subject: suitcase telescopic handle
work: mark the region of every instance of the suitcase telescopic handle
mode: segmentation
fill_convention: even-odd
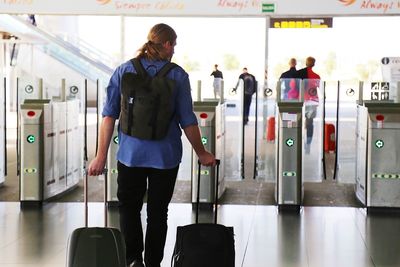
[[[88,227],[88,174],[86,168],[84,171],[85,175],[84,176],[84,200],[85,218],[85,227]],[[104,224],[106,228],[108,223],[107,204],[107,195],[108,179],[107,177],[108,171],[106,167],[103,171],[104,177]]]
[[[214,216],[214,222],[216,225],[217,221],[218,199],[219,177],[219,173],[220,159],[216,159],[216,169],[215,188],[215,199],[214,203],[215,207]],[[196,225],[198,222],[199,216],[200,196],[200,189],[201,169],[201,163],[199,159],[198,161],[198,172],[197,189],[196,208]]]

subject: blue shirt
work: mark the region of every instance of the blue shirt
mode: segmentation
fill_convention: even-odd
[[[167,136],[163,139],[159,140],[144,140],[129,136],[123,133],[120,129],[118,130],[119,146],[117,154],[117,160],[129,167],[148,167],[160,169],[170,169],[178,166],[181,161],[182,153],[181,129],[191,125],[198,125],[197,119],[193,111],[193,107],[190,84],[188,74],[180,67],[178,66],[169,71],[167,77],[174,80],[176,85],[173,96],[173,101],[174,117],[170,124]],[[112,76],[107,87],[107,95],[102,115],[118,119],[120,114],[121,91],[120,87],[122,75],[126,72],[130,72],[137,73],[131,61],[128,61],[117,67]],[[141,59],[141,63],[150,76],[154,76],[168,61],[150,61],[145,59]]]

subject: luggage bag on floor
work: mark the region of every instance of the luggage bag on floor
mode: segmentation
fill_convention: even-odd
[[[199,161],[197,188],[196,219],[196,223],[184,226],[178,226],[175,246],[171,265],[174,267],[235,267],[234,232],[233,227],[228,227],[217,223],[218,193],[219,165],[220,161],[217,159],[217,166],[215,187],[215,200],[214,223],[198,223],[200,198],[200,182],[201,166]]]
[[[123,237],[120,231],[115,228],[107,227],[107,215],[106,194],[104,198],[105,211],[105,227],[88,227],[88,202],[87,198],[88,194],[87,190],[88,178],[86,173],[84,183],[85,220],[85,227],[75,229],[69,237],[67,249],[67,267],[126,267],[125,250],[125,245]],[[105,194],[107,191],[107,173],[105,170]]]

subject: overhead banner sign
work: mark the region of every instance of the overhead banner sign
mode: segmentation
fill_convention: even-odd
[[[205,16],[209,15],[220,16],[288,16],[301,15],[306,16],[363,15],[400,14],[400,0],[294,0],[275,0],[271,1],[259,0],[56,0],[0,0],[0,13],[7,14],[45,14],[54,15],[58,14],[63,15],[114,15],[169,16]]]

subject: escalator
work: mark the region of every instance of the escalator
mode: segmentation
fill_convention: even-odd
[[[84,46],[82,42],[78,43],[78,46],[42,29],[31,24],[21,17],[12,15],[0,14],[0,29],[9,32],[23,40],[32,40],[34,47],[49,56],[82,75],[86,78],[92,81],[100,80],[105,82],[108,81],[113,71],[114,66],[110,66],[109,59],[106,60],[104,54],[96,52],[95,48]]]

